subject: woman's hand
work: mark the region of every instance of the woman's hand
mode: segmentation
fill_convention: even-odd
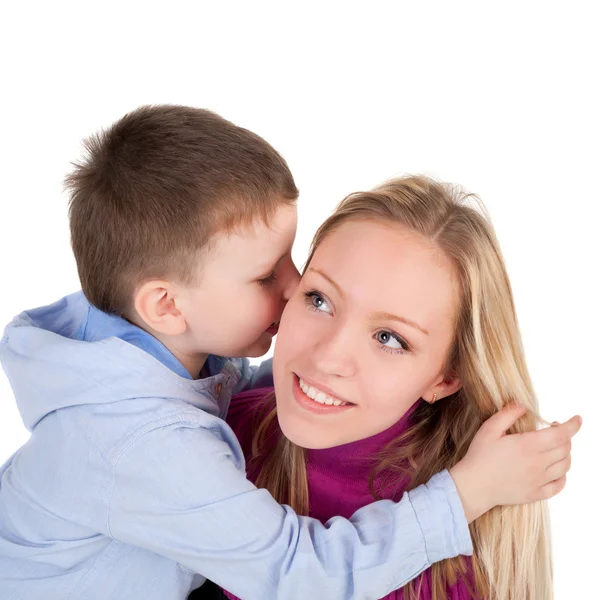
[[[465,457],[450,470],[463,505],[467,521],[471,522],[495,506],[522,504],[551,498],[560,492],[566,484],[566,476],[571,464],[571,438],[579,431],[582,421],[581,416],[574,416],[567,422],[540,430],[517,434],[506,434],[507,430],[526,412],[524,408],[514,403],[507,406],[484,422],[472,441]]]

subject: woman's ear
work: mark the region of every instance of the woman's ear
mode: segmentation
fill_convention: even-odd
[[[428,403],[432,404],[457,392],[462,387],[462,383],[459,377],[454,373],[444,377],[444,379],[427,390],[422,397]]]
[[[164,335],[177,335],[185,332],[187,327],[185,319],[177,304],[177,300],[174,287],[167,281],[152,280],[144,283],[137,289],[134,298],[134,308],[139,318],[149,329]]]

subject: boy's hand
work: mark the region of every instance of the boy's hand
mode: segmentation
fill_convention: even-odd
[[[514,403],[507,406],[483,423],[473,440],[465,457],[450,470],[463,505],[467,521],[471,522],[495,506],[521,504],[550,498],[559,493],[565,486],[567,473],[571,464],[571,438],[579,431],[582,421],[581,417],[575,416],[565,423],[540,430],[518,434],[506,434],[507,430],[527,411]]]

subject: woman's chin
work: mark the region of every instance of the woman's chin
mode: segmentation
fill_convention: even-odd
[[[329,436],[324,437],[315,435],[314,429],[308,425],[295,422],[297,420],[292,417],[289,421],[278,412],[279,426],[284,436],[295,445],[305,449],[313,450],[326,449],[338,445],[335,440],[327,439]]]

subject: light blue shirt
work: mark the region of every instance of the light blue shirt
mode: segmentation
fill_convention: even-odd
[[[54,304],[20,314],[7,328],[0,344],[0,357],[31,439],[0,468],[0,599],[5,600],[182,600],[207,577],[245,600],[308,598],[348,599],[381,597],[402,586],[436,561],[473,551],[470,536],[458,494],[447,470],[433,477],[429,483],[406,494],[398,504],[384,499],[361,509],[349,520],[335,517],[324,526],[310,518],[300,517],[246,480],[243,453],[233,433],[224,420],[233,390],[265,384],[264,371],[249,368],[248,361],[208,358],[209,377],[194,381],[171,353],[152,336],[123,319],[99,312],[79,292]]]

